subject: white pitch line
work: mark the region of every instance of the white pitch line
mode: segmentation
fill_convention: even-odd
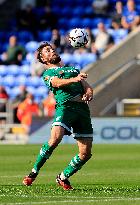
[[[82,197],[83,196],[65,196],[65,198],[69,199],[73,198],[71,199],[126,199],[123,197],[103,197],[89,196],[91,197],[86,196]],[[26,195],[19,195],[21,196],[19,197],[24,197],[28,198],[26,197],[30,198],[31,196],[31,198],[35,197],[39,198],[37,197],[46,198],[64,198],[64,196],[55,196],[45,195],[47,196],[39,195],[32,196]],[[19,196],[18,194],[16,195],[8,195],[8,197],[14,197]],[[0,197],[3,196],[5,197],[7,195],[4,194],[2,195],[0,195]],[[139,199],[140,199],[140,198],[136,198]]]
[[[35,204],[43,204],[58,203],[56,204],[61,203],[73,203],[88,202],[106,202],[113,201],[111,202],[116,201],[139,201],[140,199],[140,198],[109,198],[109,197],[105,199],[99,198],[100,199],[85,200],[64,200],[58,201],[58,200],[56,201],[52,200],[54,201],[50,201],[44,202],[45,201],[39,202],[40,201],[32,202],[27,202],[11,203],[6,203],[6,205],[20,205],[24,204],[22,205],[28,204],[26,205],[30,204],[28,205]],[[1,205],[5,205],[5,203],[0,203]]]

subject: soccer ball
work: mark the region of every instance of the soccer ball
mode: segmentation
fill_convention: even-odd
[[[85,29],[77,28],[73,29],[72,29],[69,34],[69,41],[72,46],[76,48],[84,47],[88,42],[88,35]]]

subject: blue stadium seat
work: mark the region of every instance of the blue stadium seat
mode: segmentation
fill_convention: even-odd
[[[69,22],[67,22],[69,29],[74,28],[82,27],[83,22],[82,22],[81,18],[75,18],[77,17],[70,19]]]
[[[99,31],[98,28],[94,28],[93,30],[92,28],[92,32],[95,37],[97,36],[95,35],[97,35]]]
[[[93,18],[92,21],[92,28],[97,28],[98,23],[103,22],[103,19],[101,18]]]
[[[71,64],[73,61],[73,55],[69,53],[64,53],[60,55],[62,60],[65,64]]]
[[[66,18],[60,18],[58,21],[58,27],[62,29],[66,29],[65,30],[69,29],[69,20]]]
[[[97,60],[97,56],[93,53],[86,53],[88,54],[83,54],[81,58],[82,58],[82,61],[81,66],[83,67],[91,63],[93,63]]]
[[[86,28],[89,27],[87,28],[92,28],[92,20],[90,18],[86,18],[82,20],[82,27]]]
[[[88,15],[92,15],[94,12],[92,6],[89,6],[84,9],[84,14],[90,16]]]
[[[44,88],[45,84],[43,78],[40,78],[40,86],[42,87],[43,86]]]
[[[31,72],[30,71],[30,66],[28,65],[23,65],[21,66],[20,67],[20,73],[21,75],[30,76]]]
[[[36,88],[35,94],[34,92],[35,97],[39,97],[43,99],[44,98],[48,95],[48,91],[47,87],[43,86],[38,86],[40,87]]]
[[[114,30],[114,33],[112,35],[115,42],[115,44],[116,44],[123,40],[128,34],[128,30],[124,29],[117,29],[119,30]]]
[[[3,42],[5,38],[5,32],[4,31],[0,31],[0,42]]]
[[[5,50],[6,52],[9,45],[7,42],[3,42],[1,45],[1,53],[5,52]]]
[[[109,28],[108,27],[107,32],[112,36],[113,36],[115,31],[113,30],[115,29]]]
[[[15,76],[20,75],[20,67],[17,65],[8,65],[7,68],[8,74],[11,75]]]
[[[137,3],[136,5],[136,9],[140,16],[140,4]]]
[[[38,40],[41,41],[50,41],[51,40],[52,32],[50,30],[47,30],[43,31],[38,31]]]
[[[72,12],[73,16],[79,17],[84,15],[85,11],[85,8],[82,6],[79,6],[75,7],[73,10],[72,8],[71,14]]]
[[[44,7],[35,7],[34,10],[35,15],[36,13],[36,18],[39,19],[42,17],[43,14],[44,16],[45,12],[45,11]]]
[[[16,83],[15,81],[16,86],[25,85],[26,86],[27,81],[27,77],[24,75],[20,75],[16,77]]]
[[[19,87],[15,87],[11,89],[9,94],[11,99],[14,99],[19,93],[20,95],[20,92]]]
[[[81,54],[76,53],[78,54],[73,54],[72,59],[73,57],[73,63],[75,64],[79,64],[81,68],[82,61],[82,57]]]
[[[97,56],[95,54],[91,53],[87,53],[83,54],[75,54],[73,55],[73,59],[75,64],[80,65],[81,69],[82,68],[86,65],[90,63],[92,63],[96,61],[97,60]]]
[[[29,31],[19,31],[18,36],[18,41],[24,43],[26,43],[33,40],[33,36],[31,32]]]
[[[77,5],[82,5],[84,7],[88,6],[87,5],[91,6],[92,2],[91,2],[87,0],[82,0],[84,1],[79,0],[75,0],[76,5],[79,6]],[[94,0],[92,0],[92,1],[93,1]]]
[[[0,76],[3,77],[7,75],[8,73],[8,71],[7,66],[3,65],[0,65]]]
[[[8,42],[10,37],[13,36],[19,37],[18,36],[18,32],[16,31],[6,31],[5,34],[4,38],[6,43],[7,42]]]
[[[63,0],[65,1],[60,0],[59,3],[62,7],[65,7],[67,4],[68,6],[73,8],[74,4],[75,6],[75,1],[73,0]],[[61,1],[61,2],[60,3],[60,1]]]
[[[40,104],[42,101],[42,97],[38,96],[34,96],[34,101],[38,104]]]
[[[27,43],[26,43],[25,47],[28,53],[34,53],[37,49],[39,45],[40,44],[36,41],[31,41]]]
[[[72,14],[72,9],[68,6],[67,6],[61,9],[61,16],[65,18],[67,18],[72,17],[73,13]],[[60,10],[59,11],[60,13]]]
[[[59,18],[61,15],[61,11],[60,13],[61,9],[60,6],[56,5],[55,4],[52,8],[52,12],[55,13]]]
[[[1,86],[5,85],[3,84],[4,82],[3,83],[3,78],[0,74],[0,86]]]
[[[26,85],[29,86],[35,87],[39,87],[40,85],[40,78],[38,76],[34,76],[32,77],[28,77]]]
[[[27,86],[27,91],[32,94],[35,95],[36,91],[36,88],[32,86]]]
[[[65,29],[61,29],[59,30],[60,34],[60,35],[64,36],[66,34],[66,30]]]
[[[3,80],[3,85],[11,88],[15,86],[16,84],[16,78],[11,75],[8,75],[4,77]]]
[[[34,61],[35,57],[34,53],[28,53],[26,56],[25,62],[29,65]],[[25,65],[25,63],[23,61],[24,64],[22,65]]]
[[[103,18],[103,22],[104,22],[106,28],[110,28],[112,24],[112,19],[110,18]]]

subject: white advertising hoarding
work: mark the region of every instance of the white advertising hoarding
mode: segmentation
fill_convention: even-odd
[[[125,144],[130,143],[128,144],[140,143],[140,118],[124,118],[126,117],[118,118],[112,118],[109,117],[105,118],[92,118],[92,122],[94,133],[94,143],[105,143],[107,144],[112,143],[116,143]],[[48,140],[48,139],[50,135],[51,123],[53,122],[49,122],[43,126],[38,130],[30,136],[29,143],[43,143]],[[71,137],[73,136],[65,136],[62,142],[65,143],[75,143],[75,140]]]

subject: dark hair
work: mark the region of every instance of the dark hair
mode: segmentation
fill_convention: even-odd
[[[42,51],[44,47],[48,46],[52,47],[48,42],[44,42],[42,43],[41,43],[37,50],[37,57],[38,61],[42,63],[42,64],[46,64],[47,62],[42,60]]]

